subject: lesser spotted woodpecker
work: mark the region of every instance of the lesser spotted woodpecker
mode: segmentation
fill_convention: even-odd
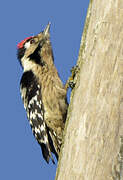
[[[48,24],[44,31],[35,36],[29,37],[18,43],[17,48],[18,48],[17,55],[21,65],[24,71],[20,83],[20,88],[22,99],[23,99],[24,107],[26,110],[28,119],[34,135],[36,139],[41,147],[43,156],[48,163],[50,158],[54,164],[54,160],[52,156],[53,152],[58,160],[59,153],[62,142],[62,136],[64,128],[66,117],[68,105],[66,97],[67,90],[62,83],[54,64],[53,54],[51,45],[50,40],[50,34],[49,32],[50,24]]]

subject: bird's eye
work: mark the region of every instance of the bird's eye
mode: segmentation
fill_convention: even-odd
[[[35,42],[34,39],[31,39],[30,42],[30,44],[33,44]]]

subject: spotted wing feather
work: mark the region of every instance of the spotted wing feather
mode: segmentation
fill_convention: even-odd
[[[41,147],[43,156],[48,163],[50,158],[51,158],[53,163],[54,163],[54,161],[51,154],[47,131],[47,128],[44,119],[44,109],[41,97],[41,88],[36,79],[34,75],[31,71],[28,71],[23,74],[20,84],[20,88],[21,94],[27,114],[28,119],[34,135]]]

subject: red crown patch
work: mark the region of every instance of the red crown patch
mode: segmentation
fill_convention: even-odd
[[[24,43],[29,39],[33,38],[32,37],[31,35],[30,37],[28,37],[23,40],[19,43],[18,42],[17,47],[18,49],[23,48]]]

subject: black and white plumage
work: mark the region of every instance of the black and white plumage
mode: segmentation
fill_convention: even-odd
[[[52,50],[49,38],[49,29],[50,25],[49,24],[44,31],[40,33],[36,36],[27,38],[22,41],[22,42],[18,44],[18,58],[24,70],[23,76],[22,76],[20,84],[20,88],[21,94],[27,114],[28,119],[34,135],[38,142],[41,147],[43,156],[48,163],[51,157],[53,164],[54,162],[52,155],[53,152],[58,160],[58,156],[62,142],[62,136],[64,128],[66,118],[68,103],[67,105],[66,95],[67,91],[63,85],[59,77],[56,69],[54,65]]]
[[[32,71],[25,71],[23,75],[20,84],[20,89],[22,97],[24,103],[24,107],[26,110],[30,125],[32,129],[32,131],[39,144],[41,145],[43,155],[47,162],[49,161],[48,157],[50,156],[52,158],[53,164],[54,162],[54,161],[50,153],[50,150],[48,141],[48,137],[46,127],[46,125],[44,121],[44,111],[43,104],[41,98],[41,88],[37,81],[35,76]],[[56,152],[56,156],[57,158],[57,154]],[[50,146],[52,146],[51,144]]]

